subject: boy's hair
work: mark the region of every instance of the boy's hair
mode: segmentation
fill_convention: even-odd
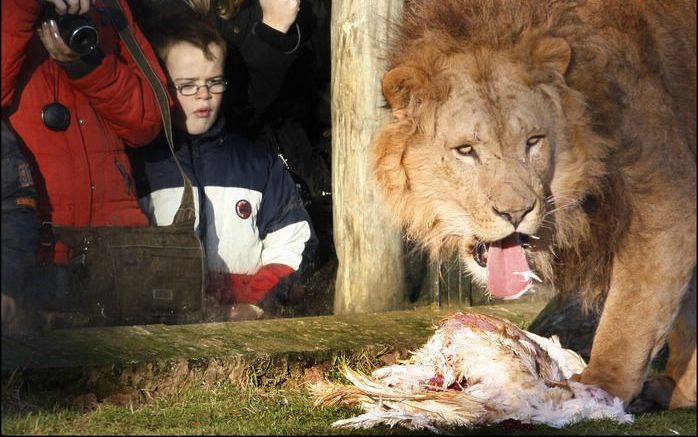
[[[187,11],[166,15],[157,20],[147,31],[148,39],[160,58],[164,62],[170,47],[175,44],[182,42],[188,43],[202,50],[207,60],[214,60],[214,55],[210,48],[210,44],[216,44],[221,48],[224,60],[226,55],[226,42],[208,18],[192,11]]]

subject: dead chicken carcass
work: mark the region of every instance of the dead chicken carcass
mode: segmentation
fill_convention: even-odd
[[[544,338],[523,330],[507,320],[475,313],[457,313],[442,321],[438,329],[425,345],[400,364],[378,368],[369,376],[345,367],[342,374],[354,385],[347,385],[325,382],[310,387],[316,405],[359,404],[365,413],[356,417],[335,422],[334,426],[366,428],[379,424],[393,425],[398,424],[411,428],[439,431],[445,427],[479,425],[513,419],[521,422],[559,427],[584,419],[607,418],[623,423],[633,421],[632,415],[625,413],[622,401],[599,388],[571,381],[571,376],[582,371],[587,363],[573,351],[561,347],[556,337]]]

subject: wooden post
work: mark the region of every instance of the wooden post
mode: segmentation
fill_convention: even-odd
[[[336,314],[381,311],[400,309],[405,299],[405,266],[401,233],[387,219],[372,178],[368,153],[373,134],[390,113],[382,108],[384,104],[380,84],[385,68],[382,60],[388,38],[389,23],[395,21],[402,10],[402,0],[335,0],[332,5],[331,30],[332,64],[332,102],[333,149],[332,166],[334,239],[339,264],[336,282],[334,309]]]

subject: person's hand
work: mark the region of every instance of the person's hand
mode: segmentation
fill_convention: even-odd
[[[58,15],[65,15],[66,13],[76,15],[81,15],[89,11],[90,8],[94,1],[95,0],[44,0],[48,3],[53,4]]]
[[[78,59],[79,55],[68,46],[61,36],[56,22],[53,20],[43,21],[37,32],[50,57],[59,62],[72,62]],[[51,3],[55,9],[58,15],[72,14],[75,15],[81,15],[89,11],[91,5],[94,0],[46,0],[47,3]]]
[[[258,0],[262,8],[262,22],[267,25],[283,33],[286,33],[295,20],[300,9],[300,0]]]
[[[261,319],[264,315],[264,310],[257,306],[252,304],[243,303],[229,304],[221,304],[216,297],[209,294],[204,301],[204,309],[203,322],[234,321],[253,320]]]
[[[231,305],[226,308],[227,312],[226,319],[229,321],[256,320],[261,318],[264,314],[264,312],[261,308],[257,306],[252,304],[238,303],[238,304]]]
[[[42,23],[41,28],[37,29],[39,37],[51,58],[60,62],[72,62],[78,59],[80,56],[67,45],[60,35],[57,24],[53,19]]]

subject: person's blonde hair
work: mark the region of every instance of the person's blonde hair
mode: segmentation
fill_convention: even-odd
[[[192,9],[201,14],[207,14],[213,10],[215,14],[224,19],[229,19],[235,15],[243,4],[245,0],[184,0],[185,3]]]

